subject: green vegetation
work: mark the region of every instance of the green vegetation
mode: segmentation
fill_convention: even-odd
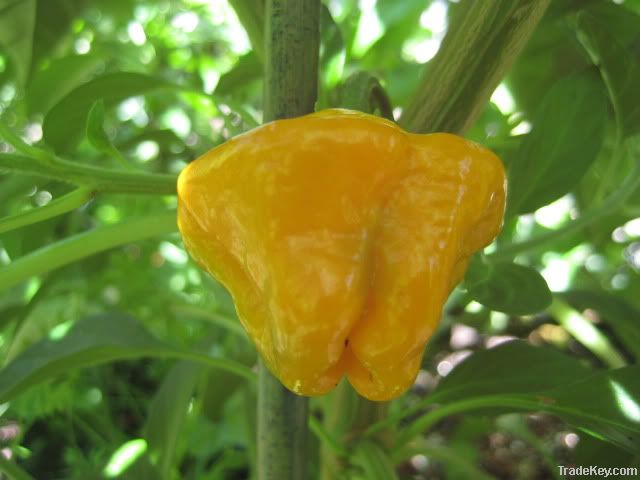
[[[278,386],[261,374],[255,350],[240,327],[229,294],[187,257],[175,225],[175,179],[183,167],[203,152],[269,119],[306,112],[315,94],[315,72],[299,66],[319,55],[316,109],[347,106],[394,118],[405,128],[418,132],[447,131],[461,134],[494,150],[504,161],[510,178],[507,217],[499,239],[473,260],[464,281],[450,296],[440,327],[428,345],[420,374],[412,391],[385,406],[361,400],[345,383],[327,396],[302,403],[281,418],[303,434],[308,409],[305,472],[291,478],[327,479],[492,478],[561,478],[557,465],[640,466],[640,88],[640,1],[526,0],[483,2],[472,0],[300,0],[0,0],[0,427],[0,472],[14,479],[268,479],[255,425],[264,427],[289,400],[274,397]],[[319,52],[314,34],[288,46],[274,31],[320,25]],[[269,443],[282,440],[286,428],[266,432]],[[281,450],[283,463],[299,458],[290,446]],[[272,5],[310,5],[285,9],[276,16]],[[294,64],[279,64],[284,53],[298,59]]]

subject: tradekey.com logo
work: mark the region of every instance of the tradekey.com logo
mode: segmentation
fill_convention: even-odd
[[[587,466],[568,467],[564,466],[558,466],[561,475],[569,479],[590,476],[608,478],[606,477],[617,478],[628,476],[637,478],[638,474],[638,467],[609,467]]]

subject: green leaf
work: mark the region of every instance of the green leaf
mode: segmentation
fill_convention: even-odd
[[[594,434],[630,451],[640,452],[640,366],[635,365],[608,371],[602,371],[591,376],[543,393],[547,411],[554,413],[588,433]]]
[[[473,256],[470,261],[464,278],[464,285],[467,289],[475,287],[487,282],[491,275],[493,267],[483,254],[480,253]]]
[[[607,118],[607,107],[604,89],[600,80],[587,73],[562,79],[547,93],[533,121],[533,128],[530,134],[525,138],[509,164],[509,192],[507,214],[511,215],[531,212],[549,203],[567,193],[579,182],[598,155],[603,141]]]
[[[265,13],[265,0],[230,0],[229,3],[235,11],[238,18],[245,30],[255,53],[258,59],[262,62],[265,56],[264,35]]]
[[[89,112],[88,116],[86,133],[89,141],[97,150],[113,158],[128,167],[130,166],[125,159],[115,147],[108,136],[104,128],[104,121],[105,109],[103,100],[98,100],[93,106]]]
[[[149,412],[145,427],[145,437],[149,446],[149,454],[161,473],[161,479],[171,479],[171,472],[175,456],[177,444],[193,394],[195,387],[203,372],[202,366],[189,361],[180,361],[170,370],[153,398],[149,408]]]
[[[238,59],[235,65],[228,72],[221,76],[215,90],[215,95],[229,95],[236,91],[261,78],[263,69],[262,65],[254,52],[249,52]]]
[[[96,55],[86,54],[88,55],[72,55],[51,60],[45,67],[35,72],[27,90],[26,97],[29,113],[47,113],[50,109],[54,105],[72,90],[88,80],[93,73],[102,65],[103,59]]]
[[[535,347],[524,341],[519,340],[506,343],[494,348],[477,352],[454,368],[452,372],[441,380],[430,401],[444,404],[477,396],[508,394],[535,394],[541,391],[552,389],[591,375],[591,371],[576,359],[549,347]]]
[[[248,368],[229,361],[215,358],[195,352],[185,351],[164,343],[154,337],[137,321],[132,317],[124,314],[110,313],[86,318],[76,323],[65,336],[58,340],[52,339],[43,340],[26,349],[19,356],[0,371],[0,402],[7,402],[29,387],[51,378],[65,373],[72,369],[91,366],[119,360],[148,357],[181,358],[195,360],[212,366],[234,371],[246,378],[254,378],[254,374]]]
[[[606,440],[630,451],[640,452],[640,369],[638,365],[612,370],[601,370],[593,374],[572,357],[559,354],[550,349],[533,347],[521,342],[514,342],[486,351],[475,353],[456,368],[440,384],[428,400],[429,404],[438,402],[441,406],[420,417],[405,430],[397,440],[398,448],[407,443],[411,438],[429,428],[446,416],[465,412],[498,408],[502,411],[544,411],[557,416],[590,434]],[[424,407],[425,401],[414,408]]]
[[[0,46],[5,50],[12,60],[16,70],[16,79],[21,86],[25,84],[29,74],[31,63],[34,30],[36,10],[36,0],[0,0]]]
[[[357,442],[351,459],[353,465],[359,470],[353,473],[348,477],[354,480],[396,480],[399,478],[388,455],[382,447],[374,441],[368,440]]]
[[[600,69],[603,77],[609,89],[611,100],[619,120],[623,135],[631,135],[640,131],[640,77],[640,66],[633,51],[620,42],[616,34],[612,29],[617,27],[617,24],[607,23],[593,12],[586,11],[578,16],[578,27],[581,34],[580,39],[594,62]],[[633,15],[630,11],[626,15]]]
[[[14,480],[35,480],[34,478],[21,468],[14,462],[8,459],[4,455],[0,455],[0,472],[1,472],[7,475],[9,479]]]
[[[63,151],[71,149],[84,132],[88,114],[91,108],[98,100],[117,101],[133,96],[146,94],[154,90],[170,88],[176,88],[176,85],[157,77],[137,73],[122,72],[103,75],[84,84],[73,90],[58,102],[45,117],[43,125],[43,135],[45,142],[58,151]]]
[[[532,314],[543,310],[551,304],[552,298],[551,293],[543,277],[533,268],[513,263],[494,263],[489,267],[488,278],[484,281],[467,285],[468,292],[474,300],[493,310],[518,315]],[[477,277],[486,273],[472,271],[471,274]],[[480,268],[476,266],[476,270]]]
[[[106,152],[113,148],[113,146],[104,129],[104,117],[105,109],[103,100],[98,100],[89,111],[87,123],[87,137],[90,143],[99,151]]]
[[[26,350],[0,372],[0,398],[4,402],[12,398],[26,388],[75,367],[88,366],[124,358],[137,358],[170,348],[153,337],[134,318],[121,314],[105,314],[87,318],[79,322],[60,340],[44,340],[33,345]]]
[[[588,308],[596,310],[602,318],[603,322],[612,328],[618,341],[620,341],[630,353],[634,355],[636,359],[640,359],[640,312],[623,298],[604,291],[592,290],[573,290],[556,294],[581,311]]]

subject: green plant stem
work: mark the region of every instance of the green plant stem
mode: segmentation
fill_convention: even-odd
[[[52,201],[45,206],[34,208],[25,212],[2,218],[0,218],[0,234],[28,225],[49,219],[76,209],[83,205],[93,198],[93,193],[89,188],[81,187]]]
[[[551,0],[514,0],[509,2],[494,0],[483,1],[463,0],[458,8],[459,16],[454,19],[440,49],[428,66],[423,79],[408,104],[400,120],[401,125],[410,131],[420,133],[443,131],[463,134],[481,113],[491,95],[528,40]]]
[[[55,179],[64,182],[86,187],[97,192],[112,193],[136,193],[176,195],[176,176],[165,174],[156,174],[115,170],[75,163],[55,157],[45,161],[41,158],[10,153],[0,154],[0,169],[8,172],[24,174]]]
[[[176,231],[176,212],[168,212],[127,221],[122,223],[98,227],[90,231],[75,235],[35,251],[12,262],[0,270],[0,291],[8,288],[30,278],[50,271],[81,259],[117,246]]]
[[[264,121],[268,122],[276,119],[295,117],[313,112],[317,94],[319,46],[320,0],[268,0],[266,6],[265,44]],[[308,433],[308,399],[294,394],[287,390],[270,372],[261,360],[259,367],[257,434],[258,480],[308,480],[306,449]]]
[[[35,478],[30,475],[11,461],[5,458],[4,455],[0,454],[0,471],[6,474],[10,480],[35,480]]]

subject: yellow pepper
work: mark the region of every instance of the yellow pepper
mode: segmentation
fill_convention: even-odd
[[[233,296],[239,317],[270,370],[293,392],[310,396],[321,395],[335,387],[344,375],[363,397],[380,401],[395,398],[411,387],[419,369],[425,344],[437,326],[446,297],[463,276],[470,256],[493,240],[501,228],[505,201],[505,172],[499,159],[486,149],[452,134],[409,134],[388,120],[352,111],[332,109],[297,118],[272,122],[239,136],[204,154],[182,171],[178,183],[179,204],[178,223],[185,244],[192,257],[226,287]]]

